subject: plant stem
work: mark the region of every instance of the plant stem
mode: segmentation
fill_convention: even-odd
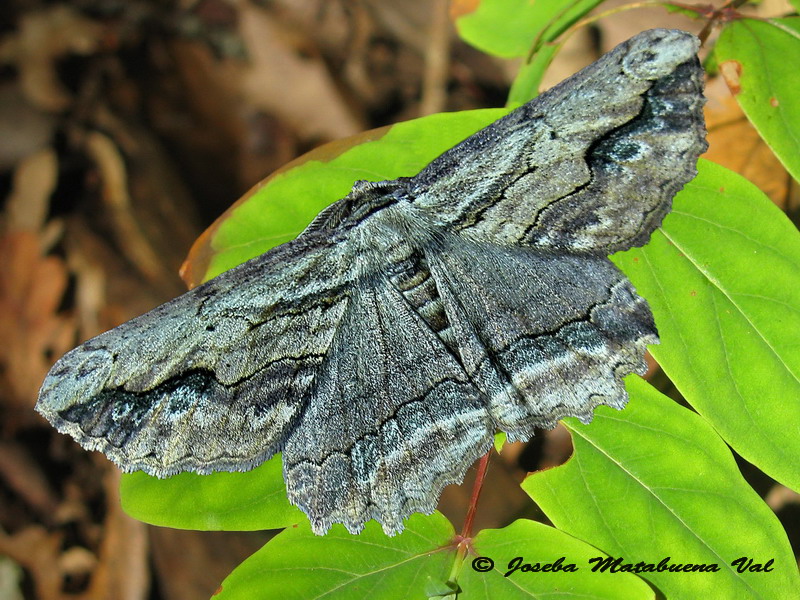
[[[457,542],[456,555],[448,579],[448,583],[454,590],[458,590],[457,578],[468,552],[471,543],[472,529],[478,501],[486,475],[491,452],[491,450],[480,459],[474,483],[467,514],[461,534],[455,537]]]
[[[469,507],[461,535],[462,539],[467,540],[472,537],[472,530],[474,519],[476,513],[478,500],[482,489],[486,474],[491,453],[491,449],[479,460],[478,468],[473,486],[472,494]]]

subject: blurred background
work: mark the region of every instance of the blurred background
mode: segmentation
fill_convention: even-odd
[[[441,0],[77,0],[72,2],[5,0],[0,5],[0,476],[0,598],[160,599],[177,600],[210,596],[230,570],[269,539],[271,533],[191,532],[151,527],[128,518],[118,506],[118,472],[101,454],[84,452],[72,440],[53,431],[33,410],[38,388],[51,364],[68,349],[185,291],[177,271],[194,239],[239,196],[284,163],[323,143],[368,129],[435,112],[502,106],[518,65],[485,55],[458,40],[449,13],[470,3]],[[798,193],[790,178],[744,119],[722,83],[709,82],[710,158],[750,178],[790,215],[797,217]],[[521,516],[537,517],[536,508],[517,485],[528,471],[561,464],[570,454],[569,435],[559,428],[525,445],[514,445],[492,461],[475,528],[502,526]],[[697,33],[703,26],[682,16],[642,10],[607,19],[574,35],[548,73],[545,88],[564,78],[623,40],[651,26],[677,26]],[[780,516],[797,546],[798,497],[743,464],[744,474]],[[469,501],[472,472],[464,485],[447,487],[440,508],[459,528]],[[778,0],[761,6],[768,15],[788,11],[788,3]]]

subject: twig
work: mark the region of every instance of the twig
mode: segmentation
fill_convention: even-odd
[[[466,540],[470,539],[472,535],[472,529],[478,501],[483,485],[488,468],[489,458],[490,460],[491,450],[483,456],[479,462],[475,480],[474,483],[469,507],[463,528],[462,529],[461,537]]]

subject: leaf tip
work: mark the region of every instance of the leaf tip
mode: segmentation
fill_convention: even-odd
[[[455,21],[476,11],[480,4],[480,0],[451,0],[449,10],[451,20]]]

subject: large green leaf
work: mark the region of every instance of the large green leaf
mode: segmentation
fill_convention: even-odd
[[[221,600],[264,598],[316,598],[345,599],[374,597],[382,600],[418,598],[453,598],[457,588],[459,600],[556,598],[570,599],[599,598],[618,599],[646,599],[654,596],[648,585],[637,577],[627,574],[592,573],[589,559],[606,556],[588,545],[550,527],[530,521],[520,520],[503,529],[481,531],[472,542],[473,551],[465,557],[457,552],[457,539],[450,523],[439,512],[429,516],[413,515],[403,533],[391,538],[384,535],[377,524],[370,522],[359,536],[352,536],[337,524],[326,537],[315,536],[305,524],[285,530],[236,569],[222,584]],[[574,563],[576,571],[531,572],[520,569],[507,575],[513,558],[520,556],[529,565],[554,563],[563,558],[562,567]],[[495,568],[485,573],[472,567],[476,551],[482,557],[478,565],[484,565],[487,558],[494,560]]]
[[[652,307],[663,343],[650,350],[686,399],[703,415],[735,450],[766,473],[796,490],[800,485],[800,337],[800,235],[784,214],[747,180],[713,163],[700,161],[700,174],[675,198],[674,209],[646,246],[614,257]]]
[[[715,48],[716,62],[736,61],[739,81],[736,97],[746,115],[775,154],[795,179],[800,180],[800,88],[800,72],[797,65],[800,60],[800,16],[770,21],[746,19],[731,21],[723,30]]]
[[[282,528],[306,519],[305,515],[297,508],[289,504],[281,472],[281,457],[277,456],[248,473],[218,473],[207,476],[190,473],[182,473],[163,480],[152,477],[140,472],[123,475],[120,488],[121,501],[124,510],[132,517],[151,524],[183,529],[206,530],[256,530]]]
[[[774,514],[743,479],[728,448],[701,417],[660,394],[644,381],[634,376],[627,379],[630,402],[623,412],[600,406],[591,425],[582,425],[574,419],[564,420],[573,436],[574,454],[565,465],[529,476],[522,485],[558,528],[592,544],[627,563],[658,563],[667,556],[671,564],[717,564],[719,572],[689,573],[647,572],[640,574],[669,598],[787,598],[789,590],[800,590],[800,577],[787,537]],[[762,564],[773,558],[773,569],[770,573],[739,572],[730,563],[744,555]]]
[[[549,0],[545,2],[532,2],[528,0],[480,0],[474,11],[457,16],[455,23],[462,39],[485,52],[506,58],[525,57],[525,61],[510,90],[507,106],[514,107],[521,105],[537,95],[545,71],[561,46],[555,41],[572,25],[598,5],[603,0]]]
[[[415,515],[407,521],[407,529],[399,535],[389,539],[375,522],[370,522],[359,536],[351,535],[340,525],[335,525],[326,536],[314,536],[307,522],[288,529],[278,535],[238,567],[224,580],[215,600],[247,600],[273,598],[306,600],[312,598],[340,599],[363,598],[400,599],[419,598],[449,590],[442,585],[448,578],[453,559],[450,552],[439,550],[450,544],[454,534],[452,527],[444,517],[437,513],[431,516]]]
[[[247,201],[239,205],[219,228],[211,242],[215,252],[206,275],[208,279],[297,236],[319,211],[348,193],[357,179],[375,181],[413,175],[438,155],[507,112],[501,108],[452,113],[441,113],[393,125],[379,139],[356,145],[326,162],[315,160],[300,163],[270,179],[251,193]],[[334,144],[341,146],[347,143],[341,141]]]
[[[484,52],[505,58],[519,57],[528,55],[537,39],[541,42],[551,41],[599,4],[603,0],[547,0],[547,2],[526,0],[479,0],[474,11],[457,16],[455,23],[460,36],[467,42]]]
[[[485,573],[477,572],[470,566],[475,556],[468,557],[457,581],[464,593],[458,596],[458,600],[531,599],[551,598],[555,599],[602,598],[654,598],[653,590],[638,577],[626,573],[592,572],[590,560],[608,556],[593,547],[558,530],[530,520],[519,520],[504,528],[481,531],[473,541],[474,550],[479,556],[491,558],[495,564],[494,570]],[[578,570],[574,572],[533,570],[527,572],[519,568],[524,564],[545,566],[557,562],[563,558],[562,565],[573,564]],[[518,569],[512,570],[513,563],[518,563]]]

